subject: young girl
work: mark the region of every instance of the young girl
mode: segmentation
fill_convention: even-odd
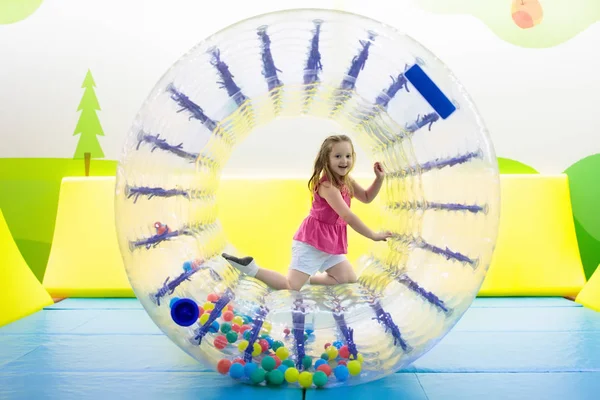
[[[302,223],[293,238],[292,251],[292,258],[287,277],[277,272],[259,267],[252,257],[238,258],[225,253],[223,255],[233,267],[238,268],[241,272],[259,279],[272,288],[278,290],[288,289],[299,291],[308,280],[312,284],[331,285],[356,282],[357,278],[352,266],[346,258],[347,250],[347,225],[351,226],[358,233],[375,241],[385,241],[391,234],[374,232],[361,221],[350,209],[351,198],[354,197],[364,203],[370,203],[378,194],[382,185],[385,173],[379,161],[374,164],[375,181],[366,191],[348,175],[354,166],[355,156],[354,148],[350,138],[345,135],[336,135],[327,137],[322,144],[314,165],[314,170],[308,186],[312,194],[312,207],[309,214]]]

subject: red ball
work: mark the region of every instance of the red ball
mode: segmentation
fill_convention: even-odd
[[[217,369],[219,373],[223,374],[227,374],[232,364],[232,363],[230,360],[226,359],[221,359],[218,363],[217,365]]]
[[[234,310],[233,311],[233,306],[230,304],[229,303],[226,307],[227,310],[233,312]]]
[[[323,372],[328,376],[330,375],[332,371],[330,366],[327,364],[321,364],[317,369],[318,371],[322,371]]]
[[[217,294],[213,293],[212,293],[207,296],[207,301],[214,302],[218,301],[219,300],[219,296]]]
[[[338,363],[338,365],[342,365],[347,366],[347,362],[344,360],[340,360]]]
[[[343,345],[339,350],[339,356],[343,358],[349,358],[350,354],[347,345]]]
[[[277,368],[281,365],[281,361],[279,357],[275,355],[272,356],[272,357],[275,361],[276,365],[275,368]]]
[[[231,329],[235,332],[240,333],[240,327],[239,325],[234,323],[234,324],[231,325]]]
[[[330,346],[331,346],[331,343],[326,343],[324,346],[325,350],[326,349]]]
[[[214,344],[217,349],[223,349],[227,346],[228,342],[226,336],[222,335],[218,335],[214,340]]]
[[[227,322],[231,322],[234,317],[234,315],[232,311],[225,311],[222,315],[223,320]]]
[[[241,358],[236,358],[231,362],[234,363],[238,363],[242,365],[245,365],[246,364],[244,360]]]
[[[285,328],[283,332],[284,332],[285,336],[286,335],[290,334],[290,329],[286,328]]]
[[[240,328],[240,333],[242,333],[242,334],[247,330],[251,329],[251,326],[249,325],[242,325]]]
[[[197,307],[199,308],[199,316],[200,316],[205,312],[203,308],[201,306]]]
[[[260,339],[258,342],[261,347],[263,352],[266,352],[269,348],[269,343],[264,339]]]

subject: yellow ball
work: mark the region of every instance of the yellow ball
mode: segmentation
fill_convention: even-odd
[[[336,347],[334,346],[329,346],[326,350],[326,354],[328,355],[329,359],[330,360],[334,360],[338,355],[338,351]]]
[[[299,374],[298,381],[301,387],[305,388],[309,388],[312,384],[312,382],[313,378],[312,373],[305,371]]]
[[[354,376],[360,374],[361,370],[361,365],[359,361],[355,360],[348,362],[347,367],[350,374],[350,375]]]
[[[210,316],[211,315],[204,313],[206,314],[201,315],[200,320],[199,318],[200,324],[204,325],[208,320]]]
[[[296,368],[291,367],[291,368],[286,369],[285,374],[285,380],[290,383],[298,382],[299,372]]]
[[[238,316],[235,316],[232,321],[232,323],[236,324],[242,326],[244,321],[242,317]]]
[[[284,360],[288,358],[289,354],[289,352],[285,347],[281,347],[276,350],[276,355],[280,360]]]
[[[210,302],[205,302],[202,307],[205,311],[212,310],[213,310],[215,306],[214,303]]]
[[[246,349],[249,343],[247,340],[241,340],[238,345],[238,349],[240,352],[244,352]]]
[[[364,358],[361,353],[357,353],[357,355],[356,360],[361,364],[363,363],[364,359]],[[350,355],[349,359],[352,360],[353,360],[356,358],[352,355]]]
[[[272,328],[272,326],[270,322],[268,321],[264,321],[262,325],[262,331],[264,331],[264,333],[270,333]]]
[[[254,342],[253,349],[252,355],[255,357],[259,356],[262,352],[262,348],[259,343],[255,343]]]

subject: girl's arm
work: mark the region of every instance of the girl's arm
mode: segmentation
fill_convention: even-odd
[[[381,176],[377,176],[369,188],[365,190],[353,179],[351,180],[353,187],[354,193],[354,197],[360,201],[367,204],[372,202],[378,194],[382,186],[384,178]]]
[[[325,199],[338,215],[352,227],[356,232],[370,239],[374,240],[378,240],[378,235],[363,223],[357,215],[353,213],[344,200],[339,189],[327,182],[323,182],[319,187],[318,191],[320,196]]]

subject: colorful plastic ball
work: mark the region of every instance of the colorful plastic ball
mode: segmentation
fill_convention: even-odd
[[[326,353],[331,361],[337,358],[338,354],[339,353],[337,348],[333,346],[331,346],[326,349]]]
[[[331,346],[331,343],[325,343],[324,348],[325,349],[326,349]]]
[[[275,360],[276,364],[276,368],[280,366],[282,362],[280,358],[276,355],[274,355],[271,357]]]
[[[251,372],[250,376],[249,376],[252,383],[256,384],[260,383],[265,380],[266,371],[261,368],[257,368]]]
[[[219,373],[223,374],[227,374],[232,364],[230,360],[226,359],[221,359],[217,364],[217,369]]]
[[[322,364],[324,365],[320,365],[317,369],[317,371],[321,371],[325,373],[328,377],[330,375],[332,371],[330,366],[327,364]]]
[[[242,317],[238,316],[235,316],[232,320],[233,323],[239,325],[237,326],[241,326],[243,324],[243,320]]]
[[[339,350],[343,345],[343,342],[341,341],[335,341],[331,344]]]
[[[214,302],[218,301],[219,300],[219,296],[218,295],[214,293],[210,293],[207,297],[207,301]]]
[[[227,346],[228,342],[226,337],[223,335],[218,335],[214,340],[214,346],[218,349],[223,349]]]
[[[279,341],[274,341],[271,347],[274,351],[278,351],[276,350],[279,349],[279,348],[284,346],[283,342]]]
[[[235,343],[238,339],[238,334],[235,332],[231,331],[226,334],[226,338],[229,343]]]
[[[230,368],[229,370],[229,374],[231,378],[236,379],[241,379],[244,375],[245,373],[244,369],[244,365],[243,365],[239,363],[233,363]]]
[[[349,361],[347,367],[349,371],[350,375],[355,376],[359,374],[360,374],[362,368],[360,362],[356,360],[351,360],[353,361]]]
[[[248,330],[248,331],[243,332],[243,334],[242,335],[245,340],[249,340],[251,336],[252,332]]]
[[[188,272],[192,270],[192,263],[189,261],[187,261],[183,263],[183,270],[186,272]]]
[[[306,329],[308,330],[305,330],[305,332],[308,336],[309,335],[313,334],[314,330],[310,329]]]
[[[274,385],[280,385],[283,383],[284,379],[284,373],[278,369],[274,369],[266,374],[266,379],[269,384]]]
[[[231,330],[231,324],[227,323],[228,322],[224,322],[221,324],[220,331],[225,334],[226,334],[230,332]]]
[[[286,365],[285,364],[281,364],[277,369],[281,371],[283,372],[281,373],[285,373],[285,372],[289,367]]]
[[[327,375],[322,371],[319,371],[315,372],[312,378],[313,381],[316,387],[323,387],[327,383],[328,379]]]
[[[339,356],[343,358],[349,358],[350,354],[348,347],[345,345],[343,345],[339,350]]]
[[[213,321],[209,329],[209,332],[214,333],[218,332],[219,330],[220,325],[219,324],[217,321]]]
[[[356,358],[352,355],[349,356],[349,359],[352,360],[356,359],[359,363],[363,364],[364,358],[361,353],[357,353],[357,354]]]
[[[347,361],[345,360],[340,360],[339,362],[338,360],[338,365],[348,366],[347,365]]]
[[[261,364],[262,368],[266,370],[266,371],[270,371],[276,368],[276,363],[272,356],[266,356],[262,359]]]
[[[261,347],[263,352],[266,352],[269,348],[269,344],[266,340],[262,339],[261,338],[258,342]]]
[[[241,318],[243,318],[243,324],[248,324],[252,323],[253,319],[250,317],[246,315],[245,315]]]
[[[258,365],[256,363],[250,362],[244,366],[244,372],[247,377],[250,377],[251,373],[255,370],[258,369]]]
[[[238,349],[240,352],[244,352],[249,344],[249,343],[247,340],[243,340],[238,343]]]
[[[309,356],[304,356],[302,360],[302,364],[305,369],[309,369],[312,365],[312,358]]]
[[[252,355],[255,357],[259,356],[262,352],[262,348],[258,343],[254,343],[253,348],[253,349]]]
[[[247,331],[251,331],[252,327],[249,325],[241,325],[239,329],[241,334],[242,333],[243,333]]]
[[[280,360],[286,360],[289,356],[289,351],[284,347],[279,347],[275,352],[275,353]]]
[[[267,335],[268,336],[264,336],[263,339],[267,341],[269,345],[269,348],[271,348],[274,342],[274,341],[271,337]]]
[[[313,375],[310,372],[304,371],[298,375],[298,381],[301,387],[305,388],[309,388],[312,384],[313,379]]]
[[[270,322],[268,321],[264,321],[262,327],[262,331],[267,332],[265,333],[270,333],[272,328],[272,326]]]
[[[329,354],[325,352],[326,353],[322,353],[320,358],[324,360],[329,360]]]
[[[349,371],[347,366],[346,365],[338,364],[339,365],[334,368],[333,372],[335,376],[338,381],[343,382],[347,380],[349,376]]]
[[[318,369],[318,367],[324,364],[327,364],[327,361],[323,359],[319,359],[315,362],[314,367]]]
[[[284,375],[287,382],[292,383],[297,382],[299,377],[299,372],[295,367],[291,367],[286,370]]]
[[[282,365],[285,365],[290,368],[295,366],[294,362],[292,362],[294,361],[290,359],[286,359],[282,361]]]
[[[233,312],[229,311],[224,311],[222,315],[223,320],[227,322],[231,322],[232,321],[234,317]]]
[[[210,316],[210,314],[205,312],[205,313],[200,316],[199,321],[201,325],[205,325],[208,320]]]
[[[197,307],[199,308],[199,316],[203,315],[205,311],[202,307],[202,306]]]
[[[181,300],[177,297],[175,297],[171,299],[169,305],[170,309],[173,305],[173,304],[179,300]]]
[[[238,363],[244,366],[246,365],[246,363],[243,359],[238,357],[239,358],[235,358],[232,362],[233,363]]]
[[[210,302],[206,302],[203,304],[203,308],[206,310],[213,310],[215,306],[214,303]]]
[[[232,331],[239,333],[240,333],[240,325],[236,324],[237,323],[232,323],[231,326]]]
[[[283,331],[285,335],[289,335],[290,333],[291,332],[289,328],[285,328]]]

